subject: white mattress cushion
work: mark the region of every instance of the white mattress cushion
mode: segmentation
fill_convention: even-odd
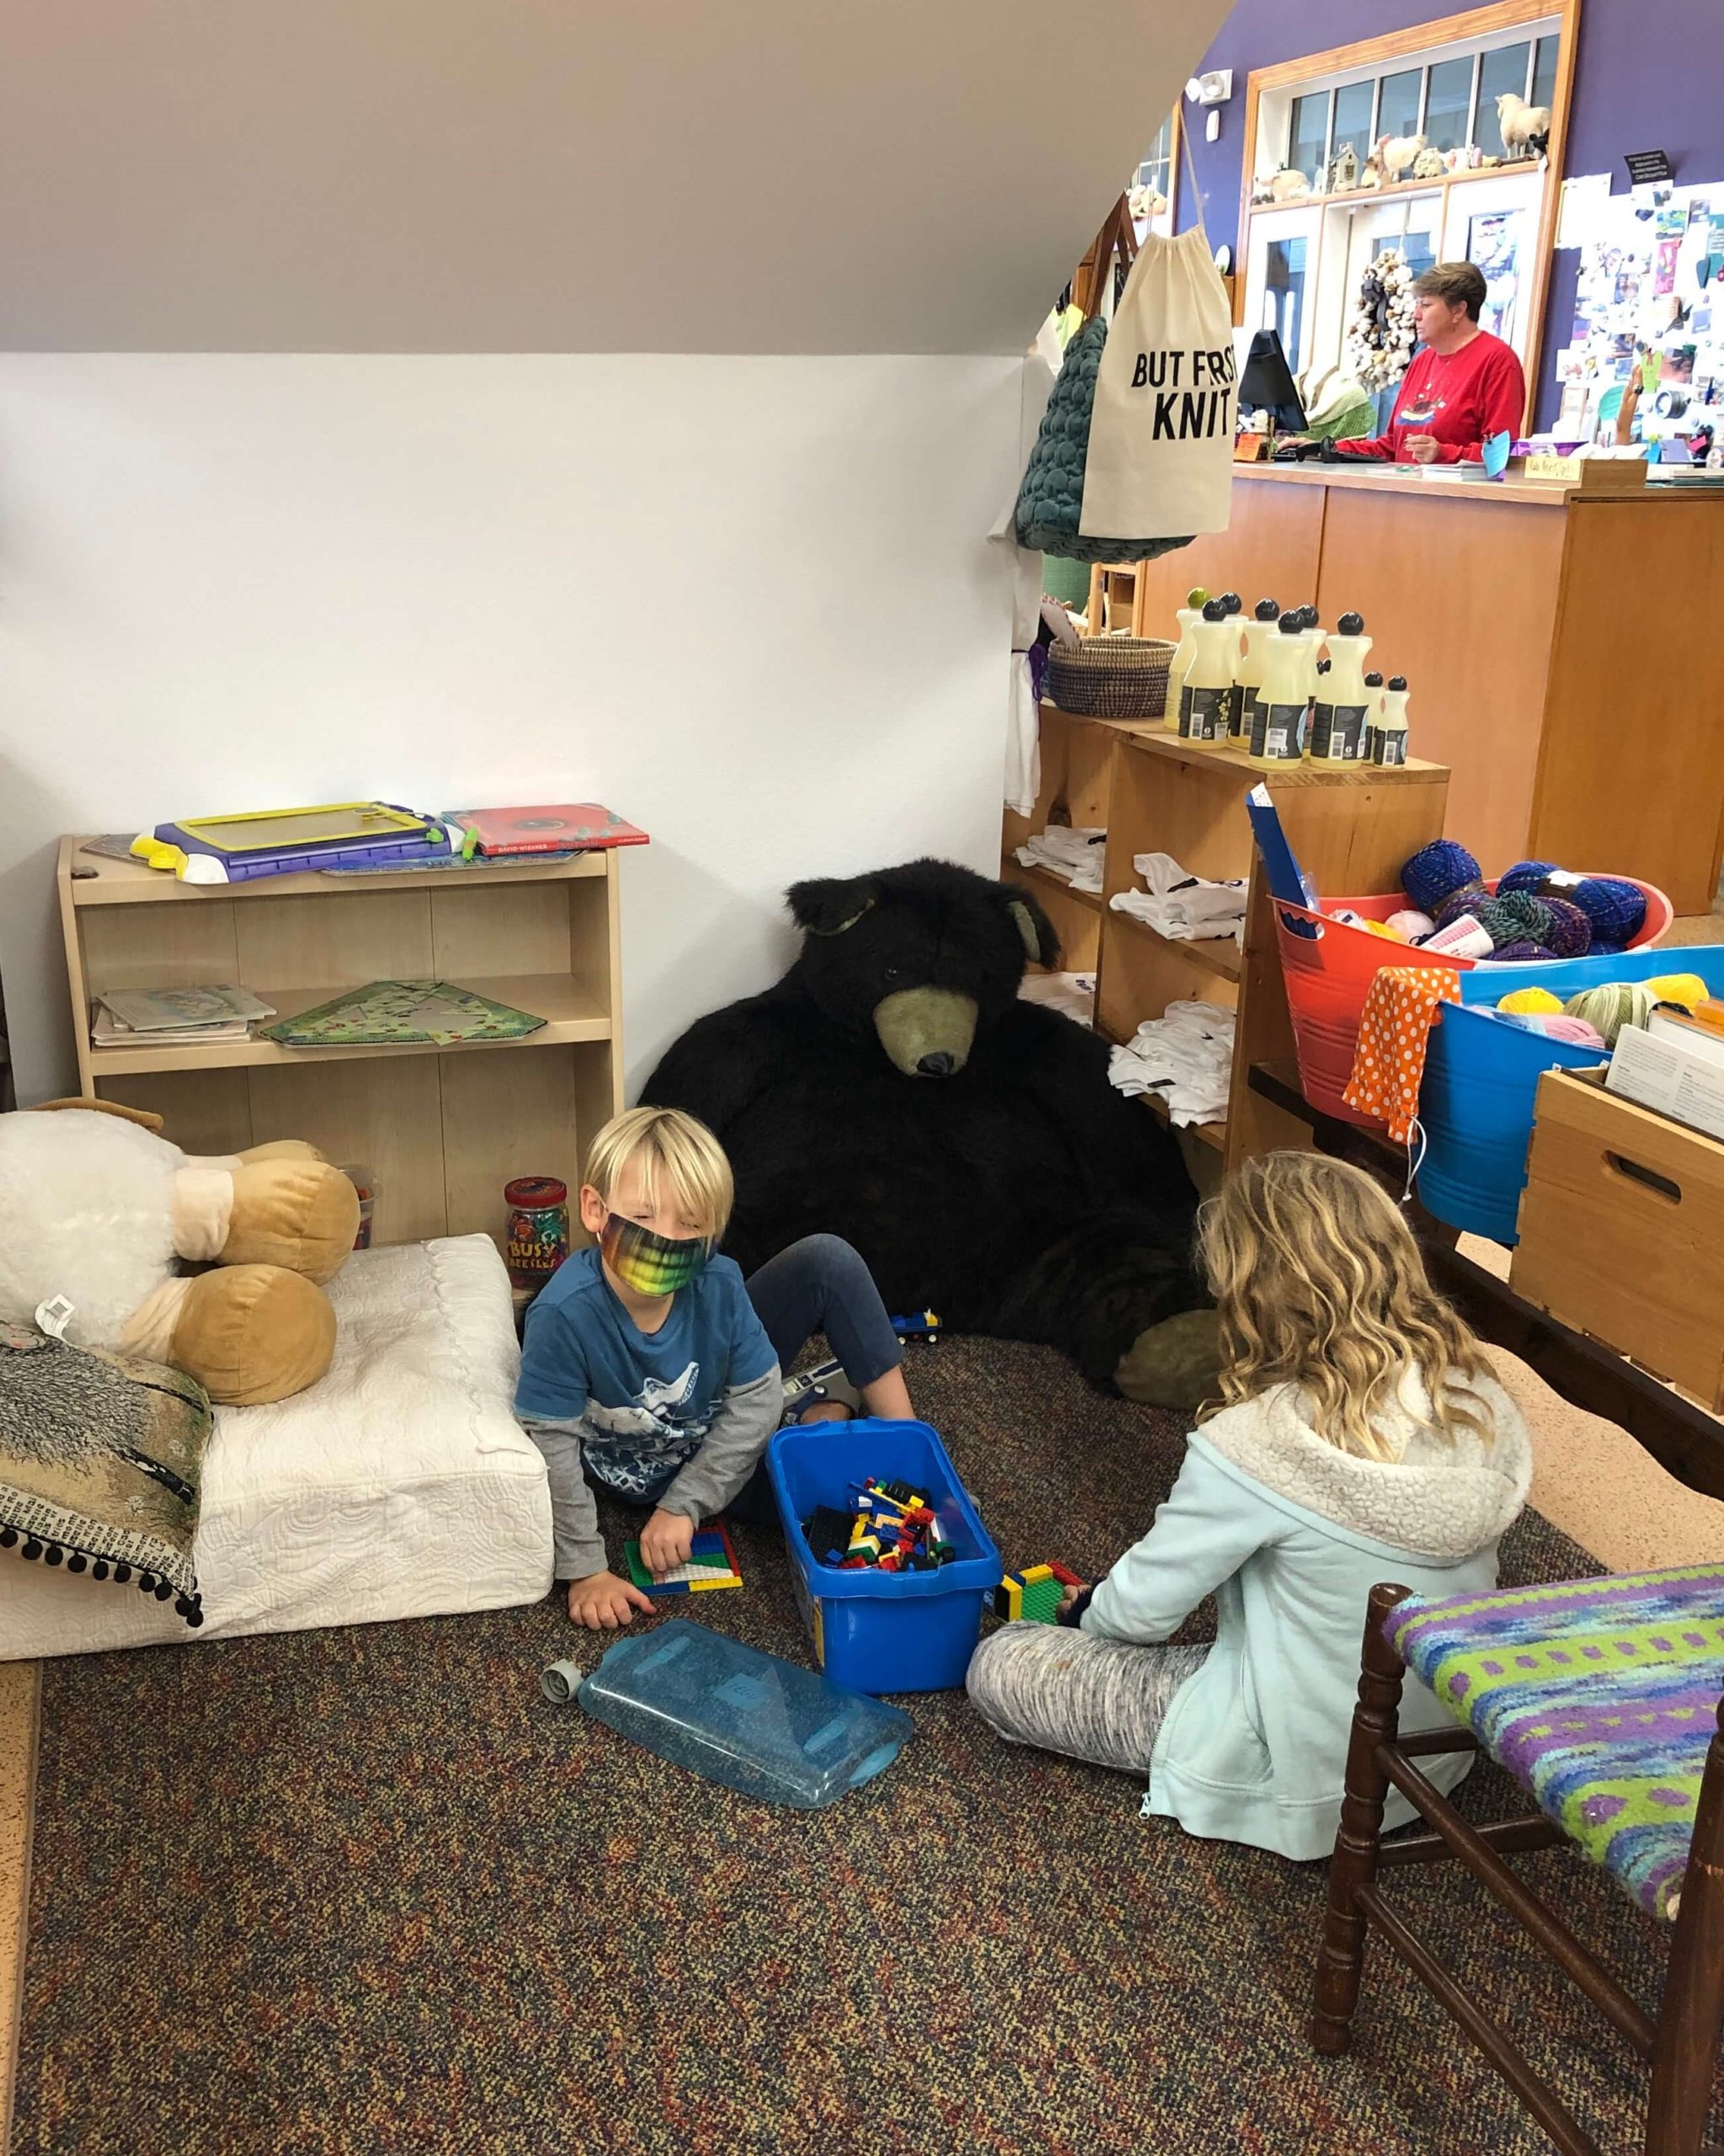
[[[552,1536],[544,1460],[511,1412],[519,1359],[507,1273],[490,1239],[474,1235],[357,1251],[329,1288],[339,1324],[334,1364],[321,1383],[287,1401],[257,1408],[219,1408],[206,1462],[195,1558],[206,1623],[195,1632],[166,1605],[129,1588],[72,1576],[0,1552],[0,1658],[19,1658],[505,1607],[541,1598],[552,1583]]]

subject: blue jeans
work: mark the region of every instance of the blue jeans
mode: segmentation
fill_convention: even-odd
[[[746,1291],[782,1369],[787,1371],[815,1333],[824,1334],[851,1384],[864,1388],[902,1364],[902,1349],[868,1269],[854,1249],[836,1235],[818,1235],[803,1239],[774,1257],[747,1278]],[[749,1523],[772,1522],[777,1514],[763,1464],[725,1510],[727,1517]]]

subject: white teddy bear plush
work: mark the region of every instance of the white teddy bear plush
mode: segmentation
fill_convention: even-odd
[[[86,1101],[0,1116],[0,1319],[30,1326],[46,1305],[48,1321],[71,1344],[123,1350],[188,1370],[218,1403],[250,1405],[286,1397],[321,1378],[333,1357],[335,1317],[320,1283],[334,1277],[352,1248],[360,1216],[355,1186],[310,1146],[291,1139],[218,1158],[188,1155],[159,1134],[160,1118]],[[180,1262],[207,1262],[217,1269],[185,1276]]]

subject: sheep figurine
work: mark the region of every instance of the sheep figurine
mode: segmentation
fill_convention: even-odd
[[[1390,181],[1399,181],[1405,177],[1427,145],[1427,137],[1422,133],[1417,136],[1383,137],[1378,147],[1385,172]]]
[[[1167,209],[1167,198],[1157,189],[1149,184],[1140,184],[1129,190],[1128,201],[1129,213],[1135,221],[1148,221]]]
[[[1385,177],[1385,170],[1379,150],[1374,148],[1368,157],[1359,173],[1357,184],[1361,190],[1374,191],[1384,186]]]
[[[1506,152],[1511,159],[1543,156],[1548,146],[1551,117],[1551,108],[1529,106],[1517,94],[1510,92],[1500,93],[1496,99],[1498,125]]]
[[[1417,181],[1443,178],[1447,168],[1443,153],[1433,147],[1428,147],[1420,151],[1412,165],[1411,177]]]
[[[1254,205],[1278,205],[1296,201],[1308,197],[1311,191],[1310,180],[1301,170],[1284,168],[1272,175],[1260,179],[1254,184],[1252,199]]]

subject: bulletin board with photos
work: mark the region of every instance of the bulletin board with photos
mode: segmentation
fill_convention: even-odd
[[[1712,185],[1647,185],[1614,195],[1598,181],[1567,184],[1557,243],[1578,248],[1577,296],[1567,344],[1556,355],[1562,397],[1556,433],[1577,440],[1612,435],[1624,388],[1639,373],[1636,431],[1664,462],[1724,462],[1724,304],[1717,286],[1724,270],[1724,180]]]

